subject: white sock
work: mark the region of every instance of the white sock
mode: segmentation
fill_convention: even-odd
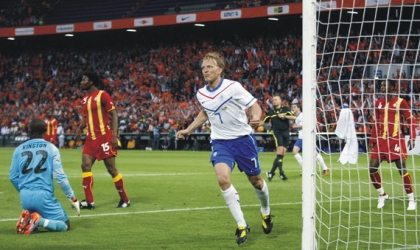
[[[376,189],[380,196],[381,195],[382,196],[385,192],[383,187],[382,187],[378,189]]]
[[[302,168],[303,166],[303,161],[302,156],[298,153],[294,155],[295,158],[300,165]]]
[[[261,207],[261,214],[264,215],[268,215],[270,214],[269,199],[269,192],[268,187],[264,179],[263,181],[263,186],[262,190],[255,189],[256,194],[260,201]]]
[[[328,168],[325,163],[323,157],[318,153],[317,152],[316,158],[319,163],[323,169],[323,170],[327,170]]]
[[[47,219],[45,219],[43,224],[42,227],[46,228],[48,226],[49,222],[49,220]]]
[[[246,226],[246,221],[245,221],[243,213],[240,206],[240,200],[239,195],[237,191],[232,184],[228,189],[224,191],[222,189],[222,193],[226,203],[232,215],[236,221],[238,226]]]
[[[407,194],[409,201],[414,201],[414,191],[413,193]]]

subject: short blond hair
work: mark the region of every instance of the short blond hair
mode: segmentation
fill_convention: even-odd
[[[225,63],[223,58],[222,55],[216,52],[209,52],[205,54],[201,62],[203,62],[205,60],[214,60],[219,68],[224,69],[225,67]],[[222,73],[222,77],[224,75],[223,71]]]

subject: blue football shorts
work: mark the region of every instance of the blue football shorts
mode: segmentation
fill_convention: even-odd
[[[243,136],[236,139],[224,140],[212,140],[212,151],[210,159],[211,163],[212,161],[213,166],[219,163],[225,163],[233,170],[236,162],[240,171],[252,176],[261,174],[261,168],[258,154],[257,143],[255,138],[253,134],[249,135]]]
[[[294,147],[299,147],[302,151],[303,147],[303,140],[301,139],[297,139],[294,144]],[[320,151],[318,147],[316,146],[315,148],[317,153],[321,152]]]
[[[302,143],[302,139],[297,139],[294,144],[294,147],[299,147],[301,150],[303,145]]]

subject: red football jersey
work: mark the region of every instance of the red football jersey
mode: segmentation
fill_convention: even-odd
[[[47,128],[45,135],[50,136],[56,136],[57,134],[58,123],[56,119],[54,118],[49,118],[51,119],[47,119],[46,124],[46,130]]]
[[[87,131],[87,136],[94,140],[99,137],[106,134],[110,129],[108,125],[110,118],[110,116],[108,112],[115,109],[113,102],[109,94],[102,90],[98,90],[93,93],[86,96],[82,100],[82,113],[86,119]]]
[[[415,139],[416,135],[415,126],[416,128],[416,123],[415,119],[412,115],[411,110],[407,101],[403,99],[396,96],[391,99],[387,103],[385,97],[378,99],[375,103],[375,119],[376,121],[373,127],[371,139],[375,140],[377,138],[387,139],[388,138],[400,138],[402,135],[401,130],[402,126],[402,122],[410,126],[411,138]],[[405,121],[401,118],[404,117]]]

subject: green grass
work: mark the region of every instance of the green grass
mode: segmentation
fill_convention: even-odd
[[[114,209],[119,199],[111,179],[102,162],[96,162],[93,168],[94,182],[95,210],[83,211],[81,217],[76,217],[64,195],[56,185],[56,195],[62,203],[70,216],[72,230],[64,233],[50,233],[42,232],[28,236],[15,234],[15,224],[21,210],[18,194],[8,180],[8,172],[13,148],[0,148],[0,194],[2,206],[0,216],[0,234],[2,239],[0,249],[130,249],[237,249],[234,235],[236,224],[225,204],[209,161],[209,152],[173,151],[140,151],[120,150],[116,165],[124,177],[126,190],[131,200],[131,206],[126,209]],[[401,183],[384,183],[392,198],[382,212],[376,209],[376,195],[369,182],[367,171],[367,157],[361,154],[359,167],[350,170],[337,164],[338,155],[323,156],[332,168],[331,176],[325,177],[317,176],[318,191],[317,220],[319,249],[390,249],[399,247],[403,244],[410,246],[419,245],[418,239],[417,212],[405,213],[406,204]],[[273,181],[269,183],[271,210],[275,220],[273,231],[267,235],[262,232],[259,204],[253,189],[244,175],[235,168],[231,180],[240,194],[242,207],[247,221],[251,228],[247,242],[239,247],[246,249],[300,249],[302,229],[301,186],[300,168],[292,155],[288,152],[284,164],[289,180],[281,182],[276,175]],[[65,171],[79,199],[83,199],[84,195],[81,183],[81,150],[61,150]],[[263,171],[268,171],[275,156],[275,153],[260,153]],[[384,165],[383,170],[383,179],[389,181],[399,175],[392,166]],[[416,171],[410,171],[415,182]],[[398,227],[406,230],[384,230]],[[375,242],[384,242],[383,247]],[[341,241],[355,242],[347,244]],[[399,244],[388,244],[395,241]]]
[[[377,202],[376,198],[378,194],[370,182],[367,171],[367,154],[359,154],[358,166],[338,166],[334,168],[331,176],[317,179],[317,203],[317,224],[320,249],[420,249],[420,239],[419,234],[420,230],[417,211],[406,211],[408,202],[401,178],[394,165],[384,162],[380,169],[384,188],[391,198],[382,210],[376,209]],[[414,191],[418,185],[417,177],[420,173],[419,169],[415,167],[419,162],[418,156],[407,158],[407,166],[414,183]],[[337,156],[333,157],[334,161]]]

